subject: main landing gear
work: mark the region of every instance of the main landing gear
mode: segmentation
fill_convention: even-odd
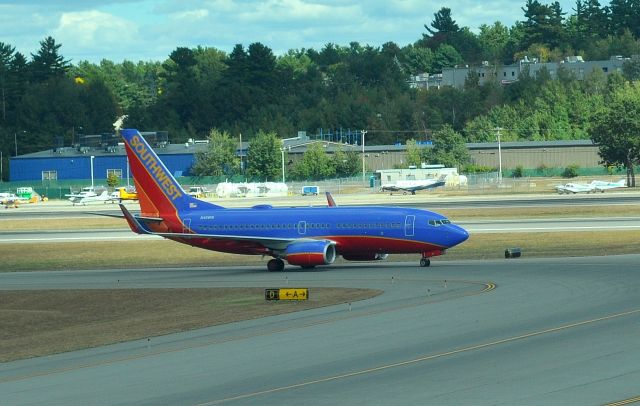
[[[267,264],[267,270],[270,272],[280,272],[284,270],[284,262],[283,260],[278,258],[274,258],[274,259],[269,260]]]
[[[422,257],[420,261],[420,266],[423,267],[429,267],[430,265],[430,259],[426,257]]]

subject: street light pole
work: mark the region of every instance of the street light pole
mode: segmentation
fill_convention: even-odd
[[[91,174],[91,186],[93,192],[94,190],[94,170],[93,163],[95,156],[92,155],[90,158]]]
[[[17,134],[18,133],[14,132],[14,138],[15,152],[15,156],[19,155],[18,154],[17,143]]]

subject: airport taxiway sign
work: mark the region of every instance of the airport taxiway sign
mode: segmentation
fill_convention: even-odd
[[[265,300],[308,300],[309,295],[308,288],[283,288],[279,289],[265,289]]]

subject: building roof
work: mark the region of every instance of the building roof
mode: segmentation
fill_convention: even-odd
[[[86,148],[82,149],[70,147],[52,149],[11,157],[11,159],[21,159],[94,156],[99,157],[112,157],[125,155],[124,145],[119,145],[108,149],[102,148]],[[592,140],[556,140],[554,141],[531,141],[501,142],[501,148],[508,149],[535,148],[551,148],[593,146]],[[310,143],[324,143],[326,152],[334,152],[339,149],[346,151],[354,150],[358,152],[363,148],[359,145],[347,144],[318,140],[306,140],[302,141],[296,140],[296,142],[285,143],[285,150],[290,153],[303,153]],[[197,143],[175,144],[168,144],[153,149],[160,155],[173,155],[192,154],[206,151],[208,143],[196,142]],[[365,145],[365,153],[398,152],[406,150],[406,144],[380,145]],[[465,143],[470,150],[495,149],[499,148],[497,142],[489,142],[487,143]],[[236,153],[245,156],[249,143],[243,141],[242,152],[238,149]],[[432,144],[418,144],[419,147],[432,148]]]

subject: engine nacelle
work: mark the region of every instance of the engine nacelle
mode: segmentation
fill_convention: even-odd
[[[373,253],[371,254],[343,254],[342,256],[345,260],[352,261],[372,261],[385,260],[389,254],[383,253]]]
[[[287,262],[292,265],[305,266],[328,265],[334,262],[336,258],[336,252],[335,243],[328,241],[310,241],[306,242],[296,242],[289,245],[285,251],[285,254]]]

